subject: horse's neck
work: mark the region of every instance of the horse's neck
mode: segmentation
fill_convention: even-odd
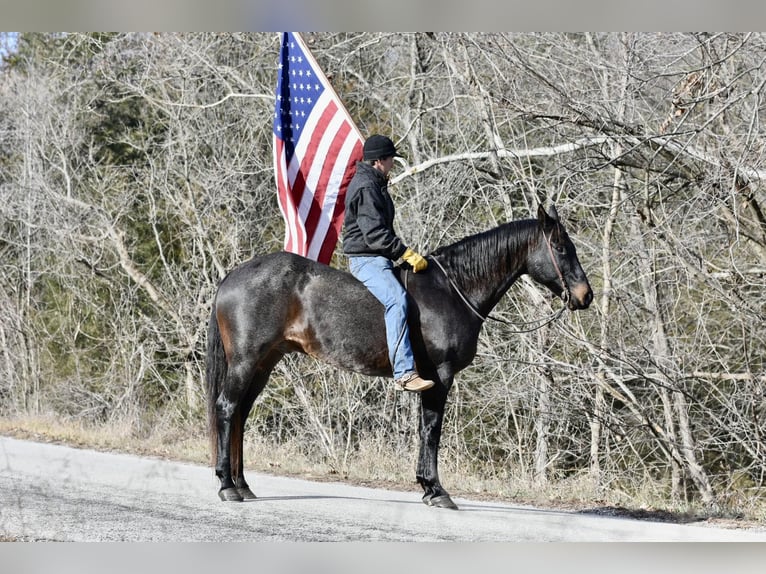
[[[435,253],[444,264],[453,281],[458,285],[465,296],[484,314],[488,314],[517,279],[527,271],[527,259],[530,243],[536,236],[536,220],[523,220],[504,224],[494,229],[464,239]]]

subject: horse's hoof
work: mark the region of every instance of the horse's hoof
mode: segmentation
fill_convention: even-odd
[[[218,494],[220,499],[225,502],[228,501],[232,501],[239,502],[243,501],[243,497],[240,493],[237,488],[231,488],[221,489]]]
[[[255,500],[257,497],[251,490],[248,486],[242,487],[236,489],[240,496],[242,500]]]
[[[451,498],[448,494],[438,496],[434,496],[429,498],[424,497],[423,501],[426,505],[441,508],[451,509],[454,510],[458,510],[458,506],[453,502]]]

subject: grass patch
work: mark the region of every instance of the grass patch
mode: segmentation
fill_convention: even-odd
[[[126,422],[118,422],[111,424],[97,425],[74,421],[62,420],[51,415],[19,416],[0,418],[0,434],[17,438],[109,452],[110,451],[154,456],[196,463],[207,463],[209,459],[207,438],[194,429],[174,429],[167,425],[159,424],[149,432],[139,436],[133,431],[132,426]]]

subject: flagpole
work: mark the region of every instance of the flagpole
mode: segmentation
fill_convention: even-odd
[[[306,44],[303,40],[301,34],[298,32],[292,32],[296,40],[300,45],[307,58],[309,58],[314,65],[315,73],[320,73],[324,81],[324,83],[333,94],[337,102],[343,109],[347,117],[350,124],[356,132],[360,140],[364,142],[364,138],[349,113],[343,102],[326,76]]]

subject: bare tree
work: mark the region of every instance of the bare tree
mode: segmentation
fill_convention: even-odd
[[[502,324],[487,323],[480,339],[478,360],[455,381],[441,442],[446,460],[495,477],[519,476],[542,485],[584,474],[593,486],[629,492],[649,483],[679,499],[726,504],[763,485],[766,468],[766,379],[766,232],[762,116],[766,71],[766,37],[762,34],[605,34],[307,33],[306,40],[363,133],[389,133],[407,156],[392,180],[400,234],[424,252],[511,219],[530,216],[538,203],[557,202],[597,293],[592,310],[524,335]],[[201,427],[205,323],[216,284],[230,267],[254,254],[281,249],[283,229],[274,191],[270,149],[278,35],[274,34],[21,34],[18,52],[3,65],[0,87],[0,336],[3,410],[31,412],[47,410],[97,421],[128,419],[138,433],[167,417]],[[307,360],[290,360],[278,371],[253,412],[251,427],[267,440],[294,443],[338,472],[347,472],[354,453],[372,439],[404,452],[411,447],[418,401],[392,398],[378,381],[341,373]],[[495,312],[518,324],[552,315],[561,303],[522,280]],[[332,264],[344,268],[346,260],[337,253]]]

